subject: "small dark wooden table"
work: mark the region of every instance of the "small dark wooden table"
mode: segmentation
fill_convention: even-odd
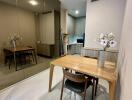
[[[16,70],[17,72],[17,68],[16,57],[16,52],[27,51],[31,51],[35,60],[35,61],[37,65],[37,56],[35,50],[35,48],[29,47],[28,47],[24,46],[26,47],[22,47],[10,48],[4,48],[4,50],[9,52],[13,53],[14,57],[13,60],[14,58],[14,62]]]

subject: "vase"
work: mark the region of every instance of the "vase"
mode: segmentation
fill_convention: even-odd
[[[17,42],[13,41],[13,48],[16,48],[16,43]]]
[[[103,68],[105,64],[106,53],[103,49],[102,51],[99,51],[98,66],[99,67]]]

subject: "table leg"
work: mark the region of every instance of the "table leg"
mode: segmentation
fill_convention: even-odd
[[[14,51],[14,63],[16,71],[17,71],[17,67],[16,58],[16,53]]]
[[[116,89],[116,81],[112,81],[114,82],[109,82],[109,100],[115,100],[115,95],[116,91],[115,93]]]
[[[97,95],[97,91],[98,87],[99,78],[95,78],[96,82],[95,87],[95,95],[94,93],[95,97]]]
[[[52,82],[53,77],[54,65],[50,65],[50,69],[49,82],[49,92],[51,92]]]
[[[37,56],[35,50],[33,50],[33,53],[36,64],[37,64]]]
[[[35,50],[34,49],[34,54],[36,63],[37,65],[37,55]]]

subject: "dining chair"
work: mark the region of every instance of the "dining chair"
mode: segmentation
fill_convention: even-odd
[[[95,88],[94,93],[95,97],[97,94],[97,90],[98,86],[99,78],[94,77],[89,75],[83,74],[89,78],[89,79],[94,80],[94,85],[93,83],[94,86],[94,90]],[[77,72],[75,73],[80,74],[81,74],[83,73]]]
[[[26,62],[24,63],[30,63],[32,60],[34,62],[35,59],[34,58],[33,52],[31,51],[22,51],[21,54],[23,57],[21,57],[25,59],[22,59]],[[28,46],[26,47],[33,48],[32,46]]]
[[[34,56],[33,51],[27,51],[26,54],[30,59],[31,57],[34,62],[35,60]],[[26,47],[33,48],[32,46],[28,46]]]
[[[7,63],[10,70],[10,66],[13,58],[13,53],[10,52],[5,49],[3,49],[4,53],[4,64],[7,65]]]
[[[10,52],[5,49],[3,50],[4,52],[4,63],[5,65],[8,64],[9,70],[12,63],[14,58],[14,54]],[[17,64],[20,63],[21,59],[20,58],[20,54],[18,53],[16,53],[16,58]]]
[[[94,100],[94,88],[95,80],[92,80],[90,79],[86,76],[82,74],[78,74],[74,73],[70,70],[70,71],[67,69],[63,69],[63,78],[61,92],[60,100],[62,100],[63,94],[64,85],[65,87],[66,88],[82,96],[82,100],[86,100],[87,88],[90,86],[92,86],[92,95],[91,100]]]
[[[99,51],[95,49],[89,49],[91,48],[87,49],[89,48],[85,49],[86,48],[81,48],[81,56],[88,58],[97,59],[98,60]],[[95,97],[97,94],[97,87],[98,89],[99,78],[88,75],[86,76],[93,78],[91,79],[95,80]]]

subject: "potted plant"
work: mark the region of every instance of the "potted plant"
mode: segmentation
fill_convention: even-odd
[[[9,40],[10,43],[13,48],[16,48],[16,42],[22,40],[22,37],[18,34],[15,33],[15,34],[10,35]]]
[[[106,33],[108,34],[100,33],[102,34],[98,34],[97,40],[100,45],[103,46],[103,50],[100,50],[99,53],[99,57],[98,66],[100,67],[104,67],[105,61],[105,57],[106,57],[105,53],[107,49],[111,47],[115,47],[117,43],[116,44],[115,38],[115,34],[111,33]]]

